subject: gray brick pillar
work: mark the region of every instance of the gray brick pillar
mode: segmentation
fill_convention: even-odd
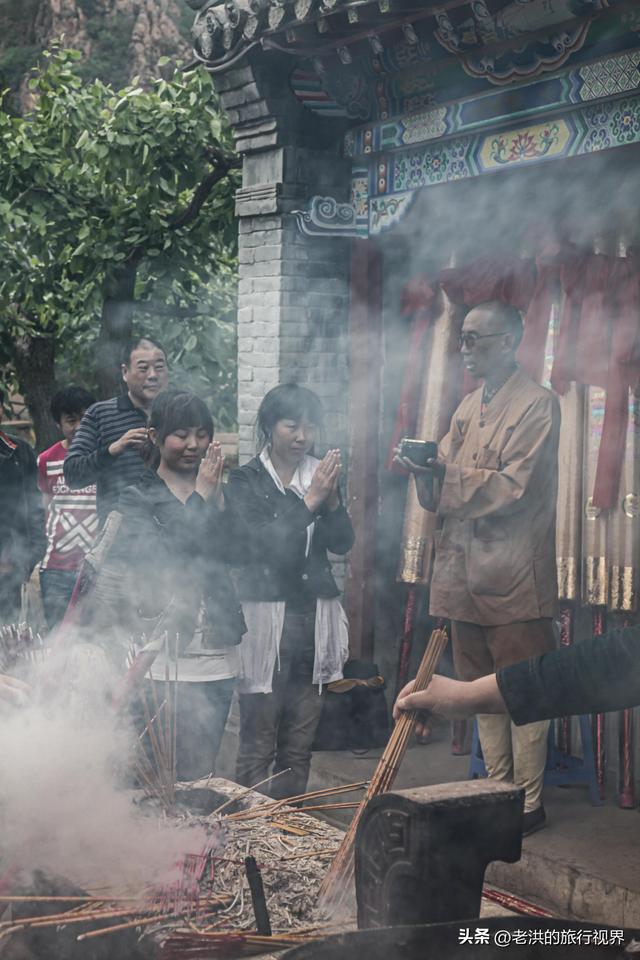
[[[254,428],[257,409],[264,394],[279,382],[294,380],[316,391],[326,407],[326,442],[345,447],[347,412],[347,341],[349,250],[345,241],[308,239],[299,232],[292,210],[304,208],[312,195],[324,193],[346,199],[349,180],[349,166],[337,155],[341,131],[303,111],[287,87],[291,63],[269,59],[267,65],[258,57],[256,62],[214,78],[234,130],[238,148],[243,154],[243,184],[235,199],[239,221],[238,359],[239,397],[239,460],[244,463],[255,453]]]

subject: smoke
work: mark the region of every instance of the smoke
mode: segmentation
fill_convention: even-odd
[[[185,828],[141,813],[122,783],[132,757],[135,734],[118,723],[105,695],[113,679],[103,651],[90,644],[74,646],[66,654],[53,654],[28,677],[35,689],[29,704],[0,718],[0,754],[3,772],[0,781],[0,872],[19,882],[28,882],[35,870],[66,879],[91,892],[135,895],[150,883],[163,887],[179,880],[184,855],[200,853],[206,840],[202,828]]]

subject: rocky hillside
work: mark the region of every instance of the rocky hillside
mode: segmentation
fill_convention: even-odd
[[[157,62],[161,56],[183,59],[190,59],[189,31],[194,15],[183,0],[0,0],[0,88],[11,87],[17,109],[28,107],[29,97],[26,81],[30,68],[35,64],[40,53],[53,39],[63,36],[65,44],[80,50],[84,54],[83,69],[87,78],[97,77],[118,87],[138,75],[143,81],[156,75]]]

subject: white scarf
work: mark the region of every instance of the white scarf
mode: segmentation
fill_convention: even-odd
[[[240,645],[241,670],[240,693],[271,693],[274,669],[279,668],[279,652],[285,613],[285,601],[243,601],[242,606],[247,628]],[[322,686],[342,678],[342,668],[348,656],[348,627],[346,615],[338,598],[318,598],[316,605],[315,630],[315,651],[313,681],[322,691]],[[317,458],[306,455],[297,468],[289,487],[301,500],[306,495],[319,462]],[[259,459],[278,489],[284,494],[285,488],[273,465],[267,447],[259,454]],[[313,521],[308,525],[305,556],[309,557],[315,525]]]

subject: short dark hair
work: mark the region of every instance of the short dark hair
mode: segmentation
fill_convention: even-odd
[[[60,424],[62,414],[72,415],[75,414],[81,414],[96,402],[95,397],[83,387],[72,385],[56,392],[52,398],[50,408],[53,419],[58,424]]]
[[[152,403],[149,420],[149,426],[157,431],[159,440],[163,442],[168,435],[180,429],[196,427],[205,429],[212,440],[214,433],[214,425],[212,416],[204,401],[190,391],[171,387],[160,392]],[[143,451],[145,462],[154,469],[158,466],[160,456],[156,446],[149,441]]]
[[[161,350],[167,361],[167,356],[166,351],[162,344],[155,338],[146,334],[141,335],[130,339],[125,343],[121,353],[121,364],[128,367],[131,361],[131,354],[136,349],[144,342],[148,342],[160,350]]]
[[[312,391],[295,383],[285,383],[273,388],[265,395],[258,410],[256,427],[258,442],[258,449],[262,450],[269,442],[273,428],[278,421],[285,419],[299,421],[304,417],[319,427],[323,424],[323,408],[319,397]]]

